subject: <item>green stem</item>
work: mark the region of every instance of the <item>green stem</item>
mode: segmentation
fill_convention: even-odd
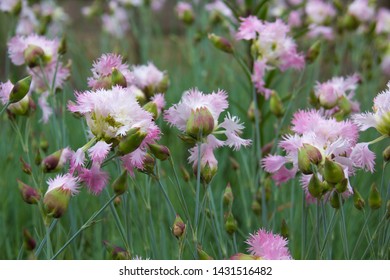
[[[103,212],[114,200],[117,196],[115,194],[110,200],[105,203],[107,204],[105,204],[87,220],[73,236],[57,251],[51,259],[53,260],[57,258],[59,254],[61,254],[72,241],[77,237],[87,228],[92,225],[93,220]]]
[[[341,195],[338,195],[339,202],[341,206],[340,208],[341,218],[341,223],[343,239],[344,249],[345,258],[348,259],[349,259],[349,254],[348,241],[347,234],[345,217],[344,210],[343,201],[342,203]]]

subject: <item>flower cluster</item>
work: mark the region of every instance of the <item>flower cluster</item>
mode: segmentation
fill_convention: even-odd
[[[244,127],[238,118],[229,114],[225,117],[222,123],[218,121],[220,114],[228,108],[227,93],[221,90],[209,94],[205,94],[196,89],[191,89],[183,94],[180,102],[174,105],[165,112],[164,118],[170,124],[177,127],[183,134],[181,138],[190,143],[202,142],[201,144],[190,149],[189,163],[193,163],[194,173],[197,169],[198,162],[200,159],[201,173],[202,179],[208,184],[217,171],[217,161],[214,155],[214,149],[224,146],[232,147],[236,151],[242,146],[248,146],[252,141],[243,139],[239,136]],[[215,136],[223,133],[226,137],[226,140],[220,140]]]
[[[293,117],[291,129],[293,133],[284,136],[279,146],[286,154],[285,156],[277,155],[270,155],[263,159],[262,162],[264,169],[271,174],[276,184],[280,184],[294,178],[298,172],[302,172],[301,183],[310,201],[316,198],[320,198],[327,194],[335,192],[348,196],[352,194],[352,189],[349,183],[349,176],[353,174],[356,167],[361,167],[361,164],[355,160],[351,153],[357,142],[358,134],[358,127],[350,121],[344,121],[338,122],[332,118],[323,117],[318,111],[298,111]]]
[[[236,36],[236,40],[252,40],[252,49],[256,59],[254,63],[252,79],[258,92],[269,98],[272,91],[266,88],[265,89],[264,76],[267,69],[279,68],[282,72],[290,68],[301,69],[305,66],[304,56],[297,52],[297,47],[293,39],[289,35],[288,37],[289,27],[284,22],[278,19],[274,22],[263,22],[253,15],[246,18],[241,18],[241,23]]]

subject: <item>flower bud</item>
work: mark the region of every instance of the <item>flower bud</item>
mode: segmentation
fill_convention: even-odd
[[[170,156],[170,151],[167,146],[156,144],[149,144],[149,149],[152,154],[158,159],[162,161],[163,161],[169,158]]]
[[[354,16],[347,14],[342,19],[342,25],[345,29],[350,30],[354,30],[359,26],[359,22]]]
[[[284,114],[284,109],[282,101],[279,96],[275,91],[273,91],[270,98],[270,110],[275,116],[279,118],[283,116]]]
[[[230,210],[233,203],[234,198],[232,190],[230,183],[228,183],[224,191],[223,196],[223,202],[225,206],[229,206]]]
[[[16,3],[15,4],[12,8],[11,13],[15,16],[19,16],[22,10],[23,6],[22,0],[18,0],[20,1],[16,1],[18,2]]]
[[[352,190],[354,191],[353,197],[354,207],[359,210],[362,210],[364,208],[365,204],[365,202],[363,198],[360,194],[356,189]]]
[[[218,166],[215,164],[210,164],[208,161],[206,164],[201,166],[201,178],[204,183],[209,184],[217,172]],[[194,170],[194,174],[196,174],[196,167]]]
[[[196,111],[192,110],[186,126],[186,133],[191,136],[199,140],[200,134],[202,138],[204,138],[213,132],[214,128],[214,119],[212,115],[209,110],[205,107],[200,107],[202,108],[197,108]]]
[[[119,177],[115,179],[116,180],[112,183],[112,187],[114,191],[114,192],[116,195],[120,195],[124,193],[127,189],[127,172],[128,171],[124,170]]]
[[[179,239],[180,238],[185,234],[186,225],[185,224],[179,215],[177,214],[172,227],[172,232],[175,237]]]
[[[25,95],[21,100],[15,103],[10,104],[7,109],[9,112],[15,115],[19,115],[22,116],[28,115],[28,113],[34,111],[36,106],[33,100],[29,95]]]
[[[36,152],[34,160],[35,164],[39,166],[41,164],[42,160],[41,153],[40,154],[40,149],[38,148],[37,147]]]
[[[176,12],[179,19],[180,20],[184,23],[188,25],[191,25],[194,21],[195,17],[191,5],[183,2],[180,2],[176,7]]]
[[[66,149],[61,149],[57,151],[43,159],[41,166],[43,170],[44,173],[47,173],[56,172],[63,168],[69,154],[68,149],[64,148]]]
[[[104,246],[105,246],[109,253],[112,260],[128,260],[130,259],[130,255],[124,248],[117,246],[113,245],[107,241],[103,241]]]
[[[347,115],[351,113],[352,109],[352,105],[350,101],[344,96],[342,96],[338,101],[338,107],[340,108],[344,115]]]
[[[49,143],[45,137],[44,136],[43,134],[40,138],[39,146],[44,152],[48,152],[47,151],[49,147]]]
[[[312,63],[316,60],[319,55],[321,48],[321,41],[319,40],[317,40],[309,49],[306,55],[306,61],[307,59],[308,63]]]
[[[151,155],[147,154],[146,154],[144,159],[143,168],[144,169],[140,170],[142,172],[146,174],[154,174],[155,160]]]
[[[251,255],[240,253],[238,253],[234,255],[229,258],[231,260],[261,260],[261,257],[255,256],[256,255]]]
[[[341,165],[327,158],[325,159],[324,174],[324,178],[327,182],[332,184],[336,184],[340,182],[345,178],[344,171]]]
[[[144,105],[143,108],[143,109],[152,114],[154,120],[155,120],[159,117],[157,104],[155,102],[151,101],[150,101]]]
[[[59,55],[63,55],[66,54],[67,50],[67,41],[65,36],[64,35],[61,39],[58,49],[58,53]]]
[[[289,230],[286,222],[285,219],[282,219],[281,230],[281,234],[283,238],[288,239],[289,237]]]
[[[32,187],[24,183],[18,179],[17,179],[19,191],[20,191],[22,198],[26,203],[31,204],[37,204],[41,197],[38,191]]]
[[[113,200],[114,205],[116,208],[119,207],[122,201],[121,197],[120,196],[116,196],[118,197],[115,197],[114,202]]]
[[[13,87],[9,96],[9,103],[15,103],[21,100],[26,96],[30,89],[30,87],[32,80],[32,76],[28,76],[24,78],[15,83],[14,87]]]
[[[186,168],[182,165],[180,167],[183,179],[185,182],[189,182],[190,178],[190,175]]]
[[[371,186],[368,199],[368,203],[369,207],[373,210],[379,209],[381,207],[382,203],[382,199],[380,194],[377,188],[375,183],[374,182]]]
[[[141,144],[147,135],[146,133],[142,132],[141,133],[141,128],[137,127],[129,130],[126,136],[120,142],[118,146],[118,151],[120,155],[123,155],[128,154],[136,150]]]
[[[127,87],[127,82],[125,77],[117,68],[113,68],[111,76],[111,85],[114,86],[118,86],[116,85],[123,87]]]
[[[390,136],[390,112],[385,112],[381,117],[381,118],[376,127],[378,131],[379,132],[384,135]]]
[[[232,234],[237,231],[237,222],[234,217],[232,213],[230,212],[227,217],[226,220],[225,225],[225,229],[228,234]]]
[[[199,260],[212,260],[214,259],[210,256],[203,250],[202,249],[199,245],[197,248],[197,252],[198,254]]]
[[[34,45],[28,45],[26,49],[24,51],[24,58],[26,63],[28,67],[32,68],[40,65],[40,61],[42,61],[44,56],[44,51],[41,47]]]
[[[390,144],[383,152],[383,158],[385,162],[389,162],[390,160]]]
[[[319,179],[316,173],[314,173],[311,178],[308,185],[308,190],[311,195],[316,198],[320,198],[322,195],[323,189],[323,185],[321,181]]]
[[[302,173],[307,175],[313,173],[312,166],[311,167],[312,164],[316,165],[320,163],[322,160],[322,155],[320,151],[315,147],[309,144],[305,144],[299,149],[298,154],[298,165],[299,169]]]
[[[170,80],[169,77],[167,73],[164,73],[163,78],[157,86],[155,90],[152,95],[152,96],[156,93],[165,93],[167,90],[170,84]]]
[[[324,87],[318,94],[319,104],[326,109],[331,109],[335,107],[337,105],[338,101],[338,95],[335,90],[331,87]]]
[[[233,47],[229,41],[225,38],[218,36],[212,33],[208,34],[209,41],[215,46],[213,47],[215,47],[220,50],[227,53],[233,53]]]
[[[26,163],[22,157],[19,158],[21,163],[22,163],[22,171],[27,174],[30,175],[32,174],[32,169],[30,165],[31,164]]]
[[[190,136],[186,134],[178,134],[178,137],[184,142],[191,145],[195,145],[197,142],[197,140],[191,136]]]
[[[27,251],[32,251],[34,250],[36,246],[36,242],[29,231],[26,228],[25,230],[24,228],[23,233],[24,246]]]
[[[341,207],[339,193],[338,195],[337,191],[334,191],[331,195],[330,201],[331,207],[336,208],[334,209],[339,209]]]
[[[48,216],[50,216],[54,218],[59,218],[63,216],[63,215],[66,211],[68,207],[71,195],[71,192],[67,190],[60,188],[56,188],[47,192],[44,197],[43,202],[45,206]]]
[[[342,193],[343,193],[347,190],[348,184],[348,179],[344,178],[341,182],[337,183],[335,186],[336,191],[341,194]]]

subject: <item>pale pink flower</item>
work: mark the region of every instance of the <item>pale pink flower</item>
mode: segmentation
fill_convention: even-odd
[[[160,115],[166,104],[165,99],[165,95],[160,93],[159,94],[155,94],[151,99],[151,102],[155,103],[158,111],[158,115]]]
[[[230,113],[226,113],[228,114],[226,115],[224,121],[218,126],[225,129],[225,134],[227,138],[224,144],[230,147],[234,150],[238,150],[243,146],[248,146],[251,144],[251,140],[246,139],[242,139],[239,135],[242,134],[242,130],[244,129],[244,125],[240,122],[239,118],[235,116],[231,116]]]
[[[351,153],[351,158],[353,162],[354,166],[370,171],[372,173],[374,172],[375,160],[376,156],[375,155],[372,151],[370,151],[368,147],[369,143],[358,143],[353,149]]]
[[[375,29],[377,34],[383,33],[388,34],[390,34],[390,10],[386,8],[380,8],[377,15],[376,22],[376,29]]]
[[[381,69],[385,75],[390,76],[390,54],[385,54],[383,58],[382,59],[381,66],[380,64]]]
[[[144,168],[144,162],[146,154],[146,150],[144,149],[138,148],[133,152],[126,155],[121,158],[123,165],[132,177],[133,175],[134,177],[134,170],[143,170]]]
[[[390,134],[389,113],[390,115],[390,81],[387,85],[387,90],[380,93],[374,98],[373,112],[367,112],[353,115],[353,121],[359,126],[360,130],[364,131],[371,127],[375,128],[381,133],[386,135]]]
[[[302,4],[304,0],[287,0],[288,3],[294,6],[296,6]]]
[[[180,1],[180,3],[179,1],[175,7],[175,10],[179,19],[183,19],[186,13],[191,14],[193,14],[193,9],[191,4],[189,3]]]
[[[92,194],[96,195],[100,194],[102,190],[106,187],[109,177],[108,173],[102,170],[99,165],[92,164],[92,165],[91,169],[81,168],[79,175],[80,181],[84,182],[89,190]]]
[[[132,67],[132,71],[133,81],[134,85],[143,90],[148,87],[154,88],[158,88],[161,83],[162,83],[164,78],[166,74],[162,71],[161,71],[152,63],[150,61],[147,65],[143,65],[135,66]]]
[[[65,191],[69,191],[72,195],[76,195],[79,191],[79,187],[78,182],[79,184],[79,179],[76,177],[74,177],[70,174],[67,174],[63,175],[57,175],[53,180],[52,178],[48,179],[47,184],[48,182],[48,188],[46,194],[51,191],[55,189],[60,189]]]
[[[374,18],[375,14],[375,10],[373,6],[369,5],[369,1],[367,0],[355,0],[355,1],[351,3],[348,7],[348,13],[353,16],[357,19],[362,22],[366,22],[370,21]]]
[[[83,149],[82,148],[78,148],[76,152],[72,151],[70,159],[70,171],[68,171],[72,174],[73,174],[75,170],[80,171],[80,167],[82,167],[84,166],[85,158],[85,153]]]
[[[48,102],[48,100],[49,92],[47,91],[41,94],[38,99],[38,104],[40,107],[42,111],[42,116],[41,120],[43,123],[47,123],[50,117],[53,113],[53,110],[50,106]]]
[[[156,12],[161,11],[166,1],[167,0],[152,0],[151,3],[151,9]]]
[[[8,51],[11,61],[16,65],[22,65],[25,63],[24,52],[29,45],[34,45],[40,47],[44,52],[45,62],[50,61],[56,61],[58,56],[58,49],[59,43],[57,39],[51,40],[46,38],[46,37],[33,34],[28,36],[16,36],[10,39],[8,43]]]
[[[27,71],[32,76],[33,80],[33,86],[35,90],[40,92],[47,91],[49,87],[54,86],[52,90],[58,89],[62,89],[65,83],[70,77],[70,71],[68,67],[63,66],[62,62],[57,63],[53,62],[46,65],[41,69],[39,71],[34,68],[34,70],[29,68]],[[55,79],[54,84],[53,81],[54,77]]]
[[[201,169],[205,168],[207,164],[211,170],[216,170],[218,165],[218,162],[216,158],[215,159],[214,150],[219,146],[213,146],[215,145],[209,143],[205,143],[201,145],[200,156],[200,163]],[[198,163],[198,147],[196,146],[190,149],[190,155],[188,159],[189,163],[192,163],[193,165],[194,170],[196,170]],[[209,138],[213,137],[214,136],[209,136]],[[210,140],[211,143],[214,140]]]
[[[98,164],[100,165],[107,156],[110,151],[112,144],[112,143],[109,144],[104,141],[98,141],[95,145],[88,150],[90,158],[92,159],[93,163]]]
[[[16,6],[19,2],[21,0],[1,0],[0,3],[0,11],[7,12],[11,12]]]
[[[309,38],[313,38],[322,37],[330,41],[334,40],[334,33],[333,28],[329,26],[325,26],[313,24],[310,24],[309,26],[309,30],[307,34],[307,35]]]
[[[128,15],[125,9],[117,4],[116,2],[110,2],[110,13],[106,13],[102,15],[103,30],[108,34],[112,35],[116,38],[123,38],[126,34],[130,28],[129,20]]]
[[[93,68],[91,69],[93,76],[88,78],[88,86],[95,90],[101,88],[101,84],[100,79],[110,76],[115,68],[124,76],[126,80],[128,85],[130,85],[132,81],[131,73],[128,65],[122,62],[123,58],[119,54],[107,53],[109,54],[104,54],[93,63]]]
[[[10,94],[14,86],[11,81],[8,80],[6,83],[0,83],[0,99],[3,105],[7,104],[8,103]]]
[[[308,16],[310,22],[314,23],[317,25],[323,25],[328,22],[336,15],[336,11],[332,4],[325,2],[321,0],[309,0],[306,5],[305,7],[305,11]]]
[[[241,22],[237,33],[236,34],[236,40],[251,40],[256,38],[258,33],[261,32],[261,31],[263,27],[263,23],[255,16],[248,16],[247,18],[243,18],[243,17],[240,18]]]
[[[252,82],[253,82],[257,92],[265,96],[266,99],[269,99],[273,91],[265,87],[265,83],[264,79],[266,71],[271,67],[267,66],[266,61],[265,59],[262,60],[257,60],[254,62],[252,78]]]
[[[34,13],[33,9],[28,6],[28,2],[24,0],[22,2],[22,9],[20,14],[18,18],[19,19],[17,24],[15,33],[18,35],[29,35],[36,32],[36,31],[39,27],[39,21],[36,14]]]
[[[211,3],[209,3],[204,6],[205,10],[209,12],[214,16],[215,15],[220,15],[225,17],[235,22],[236,20],[233,13],[229,7],[222,1],[218,0],[215,1]]]
[[[288,19],[288,25],[291,27],[298,27],[302,26],[302,12],[299,10],[294,10],[290,12]]]
[[[248,251],[253,255],[261,258],[267,260],[290,260],[292,259],[291,255],[287,246],[288,240],[277,234],[273,234],[272,232],[268,232],[264,229],[260,229],[255,233],[250,235],[246,242],[249,246]]]

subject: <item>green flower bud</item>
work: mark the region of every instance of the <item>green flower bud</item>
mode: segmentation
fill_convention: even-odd
[[[159,117],[158,112],[158,108],[155,102],[149,101],[151,102],[146,103],[143,107],[143,109],[147,111],[152,114],[154,120],[155,120]]]
[[[19,190],[23,200],[27,203],[30,204],[37,204],[39,201],[41,197],[41,196],[37,190],[17,179],[18,185]]]
[[[24,51],[24,58],[26,63],[28,67],[33,68],[37,66],[39,66],[41,61],[43,62],[44,55],[45,55],[44,51],[41,47],[34,45],[28,45],[26,49]]]
[[[224,191],[223,196],[223,202],[225,206],[229,206],[231,208],[234,198],[232,190],[230,183],[228,183]]]
[[[45,206],[47,214],[52,217],[55,218],[59,218],[63,216],[66,211],[68,207],[71,195],[71,192],[60,188],[56,188],[52,190],[51,190],[45,194],[43,202]]]
[[[313,173],[312,166],[311,167],[312,164],[316,165],[320,163],[322,160],[322,155],[320,151],[315,147],[309,144],[303,144],[302,148],[299,149],[298,154],[298,165],[299,169],[302,173],[307,175]]]
[[[275,116],[279,118],[283,116],[285,111],[283,105],[282,101],[279,96],[275,91],[273,91],[270,98],[270,110]]]
[[[136,150],[141,144],[147,135],[146,133],[142,132],[141,133],[141,128],[137,127],[129,130],[126,136],[119,143],[118,148],[118,152],[121,156],[122,155],[128,154]]]
[[[146,174],[150,174],[154,175],[155,160],[151,155],[147,154],[146,154],[144,159],[144,163],[142,171],[141,169],[140,171]]]
[[[194,22],[195,18],[193,12],[190,10],[185,10],[183,13],[183,14],[180,18],[183,22],[184,23],[188,25],[190,25]]]
[[[335,186],[336,191],[341,194],[342,193],[344,193],[347,189],[348,185],[348,181],[345,177],[341,182],[337,183]]]
[[[177,214],[172,227],[172,232],[175,237],[179,239],[180,238],[185,234],[186,225],[185,224],[179,215]]]
[[[31,112],[35,110],[36,107],[34,102],[32,98],[27,95],[25,95],[21,100],[15,103],[10,104],[7,109],[9,112],[15,115],[24,116]]]
[[[26,163],[22,157],[19,158],[21,163],[22,163],[22,171],[27,174],[30,175],[32,174],[32,169],[30,165],[31,164]]]
[[[385,162],[389,162],[390,160],[390,144],[383,152],[383,158]]]
[[[197,252],[198,254],[199,260],[212,260],[214,259],[210,256],[203,250],[202,249],[199,245],[197,248]]]
[[[323,175],[325,180],[329,183],[334,184],[336,184],[340,182],[345,178],[344,171],[341,165],[327,158],[325,160],[324,173]]]
[[[14,87],[13,87],[9,96],[9,103],[15,103],[22,100],[27,94],[29,92],[32,79],[32,76],[28,76],[24,78],[15,83]]]
[[[388,112],[382,115],[380,120],[376,127],[379,132],[384,135],[390,136],[390,112]]]
[[[263,258],[254,255],[250,255],[241,253],[238,253],[234,255],[229,258],[231,260],[260,260]]]
[[[41,166],[44,173],[47,173],[56,172],[63,168],[67,158],[68,150],[66,149],[61,149],[48,156],[42,161]]]
[[[35,164],[39,166],[41,164],[42,160],[41,153],[40,154],[40,149],[38,148],[37,147],[36,152],[34,160]]]
[[[118,176],[112,184],[112,187],[116,195],[120,195],[124,193],[127,189],[127,172],[128,171],[124,170],[119,177]]]
[[[316,198],[320,198],[322,195],[323,189],[323,185],[321,181],[319,179],[316,173],[314,173],[311,178],[308,185],[308,190],[311,195]]]
[[[186,129],[186,133],[196,139],[201,140],[199,139],[200,133],[202,138],[204,138],[213,132],[214,128],[214,119],[212,115],[209,110],[205,107],[202,107],[191,111],[191,114],[187,122]]]
[[[365,204],[365,202],[363,198],[360,194],[356,189],[352,190],[354,191],[353,197],[354,207],[359,210],[362,210],[364,208]]]
[[[197,140],[191,136],[190,136],[186,134],[179,134],[178,137],[184,142],[191,145],[195,145],[197,142]]]
[[[169,158],[170,156],[170,151],[167,146],[156,144],[149,144],[149,149],[152,154],[158,159],[162,161],[163,161]]]
[[[130,259],[130,255],[124,248],[117,246],[113,245],[107,241],[103,241],[103,243],[109,253],[111,259],[114,260],[128,260]]]
[[[331,195],[330,201],[331,207],[336,208],[334,209],[339,209],[341,207],[339,193],[338,195],[337,191],[334,191]],[[343,202],[342,200],[341,202]]]
[[[213,164],[214,165],[209,164],[209,162],[205,163],[207,164],[201,166],[201,177],[202,181],[206,184],[209,184],[217,172],[218,166]],[[194,174],[198,173],[197,172],[196,169],[197,169],[195,166],[194,170]]]
[[[34,250],[36,246],[36,242],[29,231],[26,228],[25,230],[24,228],[23,233],[24,246],[27,251],[32,251]]]
[[[232,234],[237,231],[237,222],[234,217],[232,213],[230,212],[227,217],[226,220],[225,225],[225,229],[228,234]]]
[[[111,84],[112,86],[116,86],[127,87],[127,82],[125,77],[117,68],[113,68],[113,70],[111,76]]]
[[[227,53],[233,53],[233,47],[231,43],[225,38],[215,35],[214,33],[210,33],[208,36],[208,38],[210,41],[214,46],[215,47],[220,50]]]
[[[63,55],[66,54],[67,50],[67,41],[65,36],[64,35],[61,39],[58,49],[58,53],[59,55]]]
[[[320,53],[321,47],[321,41],[319,40],[317,40],[309,49],[306,55],[306,61],[307,59],[308,63],[312,63],[316,60]]]
[[[379,209],[381,207],[382,203],[382,199],[380,194],[377,188],[375,183],[374,182],[371,186],[369,194],[368,203],[369,207],[373,210]]]

